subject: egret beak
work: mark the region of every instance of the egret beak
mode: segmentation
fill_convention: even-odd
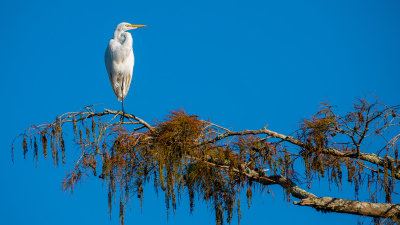
[[[146,25],[135,25],[129,24],[125,26],[135,28],[142,27],[146,27]]]

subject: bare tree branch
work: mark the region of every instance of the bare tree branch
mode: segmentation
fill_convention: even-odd
[[[363,160],[382,167],[387,166],[389,170],[392,170],[393,166],[399,164],[400,162],[399,160],[396,160],[391,157],[387,156],[383,158],[375,154],[365,153],[359,152],[359,154],[355,154],[351,152],[343,152],[333,148],[328,148],[326,149],[322,149],[322,153],[329,155],[346,158],[350,158]],[[249,130],[233,132],[231,131],[221,134],[210,140],[205,141],[201,144],[211,143],[219,141],[232,136],[239,136],[253,134],[251,135],[265,134],[271,137],[280,139],[298,146],[302,148],[308,148],[308,145],[293,137],[289,136],[264,128],[258,130]],[[395,166],[396,170],[392,172],[394,172],[396,179],[400,179],[400,172]]]
[[[364,216],[368,216],[378,218],[391,218],[399,221],[400,215],[400,205],[387,203],[375,203],[343,199],[328,197],[322,197],[320,198],[307,198],[303,199],[299,202],[294,202],[295,205],[312,207],[316,209],[329,212],[344,213]]]
[[[274,175],[270,176],[262,175],[257,171],[246,168],[242,164],[243,170],[233,169],[235,172],[244,174],[248,179],[264,185],[272,185],[279,184],[284,190],[288,190],[292,196],[301,200],[300,202],[294,201],[293,204],[301,206],[308,206],[320,210],[339,213],[343,213],[381,218],[393,218],[397,219],[400,218],[400,205],[387,203],[375,203],[328,197],[319,197],[298,187],[295,183],[281,175]],[[229,170],[229,162],[224,162],[208,157],[207,162],[209,165]]]

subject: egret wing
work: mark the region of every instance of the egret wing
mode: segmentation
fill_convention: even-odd
[[[112,81],[113,67],[112,63],[113,65],[114,56],[113,52],[111,48],[112,43],[112,40],[111,40],[108,45],[106,49],[105,56],[105,63],[106,69],[108,73],[111,83]]]

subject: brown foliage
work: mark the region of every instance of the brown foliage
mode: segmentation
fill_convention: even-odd
[[[89,107],[78,113],[68,113],[58,117],[54,123],[31,127],[23,136],[22,144],[25,155],[28,150],[28,140],[34,139],[34,154],[37,160],[38,147],[36,137],[40,139],[43,147],[43,156],[47,157],[47,145],[49,140],[53,161],[57,167],[60,153],[65,164],[65,143],[63,137],[63,126],[71,122],[75,141],[80,147],[80,158],[75,162],[74,170],[68,173],[63,182],[63,189],[72,191],[79,180],[89,174],[102,178],[108,187],[108,200],[111,216],[112,198],[120,198],[120,219],[122,224],[126,205],[134,195],[143,203],[143,185],[152,182],[157,192],[164,191],[167,211],[172,207],[173,213],[184,192],[190,198],[190,210],[194,210],[196,197],[212,204],[217,224],[230,223],[235,211],[240,221],[240,194],[245,192],[250,207],[253,191],[264,191],[266,182],[258,182],[260,178],[273,178],[280,181],[268,180],[269,184],[279,184],[284,188],[286,199],[290,202],[292,192],[296,186],[293,182],[304,183],[310,188],[314,179],[327,177],[329,182],[341,189],[343,175],[347,175],[347,181],[354,186],[356,199],[362,183],[367,183],[371,201],[377,201],[382,189],[386,202],[390,202],[398,179],[398,135],[388,141],[373,155],[362,151],[366,141],[395,134],[399,131],[399,107],[389,107],[379,102],[372,104],[360,99],[352,111],[341,117],[335,113],[332,106],[323,103],[320,111],[310,119],[303,120],[297,133],[298,140],[264,129],[253,131],[233,132],[193,115],[187,115],[183,110],[173,111],[163,120],[158,122],[152,127],[142,120],[132,115],[124,114],[129,122],[113,122],[118,114],[108,110],[98,113]],[[293,144],[289,148],[285,141]],[[303,170],[298,164],[303,162]]]

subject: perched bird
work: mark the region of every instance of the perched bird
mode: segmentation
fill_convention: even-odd
[[[115,30],[113,38],[110,40],[105,53],[105,63],[106,67],[112,87],[116,96],[118,100],[122,102],[122,110],[124,114],[124,100],[129,90],[132,77],[133,68],[134,64],[134,56],[133,52],[132,47],[133,40],[131,34],[125,31],[135,29],[140,27],[144,27],[147,25],[134,25],[127,23],[123,22],[118,25]]]

